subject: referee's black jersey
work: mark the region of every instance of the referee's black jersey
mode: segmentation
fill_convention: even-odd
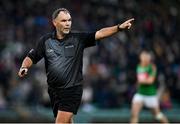
[[[35,64],[44,57],[47,77],[47,82],[50,87],[62,88],[66,88],[74,86],[81,85],[81,82],[83,78],[82,74],[83,58],[83,52],[84,48],[90,47],[96,45],[95,36],[95,32],[91,33],[76,33],[71,32],[67,35],[66,35],[64,39],[61,40],[57,39],[56,34],[57,33],[53,32],[49,34],[47,34],[41,38],[34,49],[31,49],[27,56],[31,58],[33,62],[33,64]]]

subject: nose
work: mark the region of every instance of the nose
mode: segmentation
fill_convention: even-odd
[[[70,21],[66,21],[66,26],[70,26]]]

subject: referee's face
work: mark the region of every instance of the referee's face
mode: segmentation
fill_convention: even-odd
[[[71,28],[72,21],[71,18],[70,14],[66,12],[62,11],[58,14],[58,15],[54,21],[53,19],[53,23],[56,28],[57,31],[63,34],[68,34],[70,32]]]

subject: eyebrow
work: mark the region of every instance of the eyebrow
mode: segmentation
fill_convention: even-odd
[[[71,21],[72,19],[71,17],[70,19],[66,19],[68,20],[64,19],[60,20],[61,21]]]

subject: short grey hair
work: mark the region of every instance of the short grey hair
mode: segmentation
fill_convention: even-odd
[[[65,8],[58,8],[60,9],[56,9],[53,13],[52,16],[52,20],[56,19],[56,18],[61,11],[66,12],[64,13],[69,13],[70,15],[70,12]]]

